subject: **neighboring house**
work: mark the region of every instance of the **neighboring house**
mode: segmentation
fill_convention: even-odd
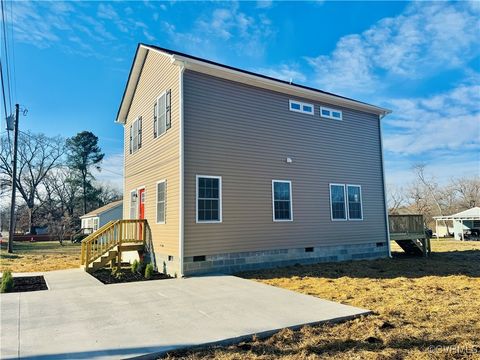
[[[389,254],[388,234],[380,119],[390,111],[379,107],[315,89],[275,79],[155,46],[139,44],[116,121],[124,126],[125,159],[124,164],[124,218],[146,218],[151,230],[157,267],[171,274],[184,275],[217,271],[225,272],[299,263],[385,257]]]
[[[442,216],[438,216],[434,217],[436,224],[436,228],[439,230],[440,226],[439,222],[451,222],[452,224],[450,231],[452,231],[456,240],[464,240],[472,237],[478,239],[480,231],[480,207],[474,207],[452,215]],[[441,236],[441,232],[437,230],[438,237]]]
[[[97,230],[101,227],[106,224],[110,221],[115,220],[122,219],[122,212],[123,200],[119,200],[110,203],[88,213],[80,217],[81,221],[81,227],[85,233],[90,233]]]

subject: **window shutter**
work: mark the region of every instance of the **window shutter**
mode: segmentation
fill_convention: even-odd
[[[129,150],[130,154],[132,154],[133,148],[133,132],[132,125],[130,125],[130,131]]]
[[[138,120],[138,149],[140,149],[142,144],[142,118],[141,116]]]
[[[154,107],[154,121],[153,125],[154,131],[154,138],[158,137],[157,136],[157,102],[155,102]]]
[[[168,90],[166,93],[166,129],[170,129],[171,127],[171,90]]]

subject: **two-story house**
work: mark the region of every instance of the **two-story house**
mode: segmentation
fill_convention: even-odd
[[[124,218],[147,219],[151,232],[157,267],[177,276],[210,272],[226,272],[292,264],[386,257],[389,253],[387,216],[380,121],[389,110],[337,95],[258,74],[155,46],[139,44],[116,120],[124,126],[125,159],[124,164]]]

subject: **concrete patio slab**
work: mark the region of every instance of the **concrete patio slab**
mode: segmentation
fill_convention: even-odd
[[[234,276],[213,276],[73,288],[47,291],[1,295],[1,358],[46,359],[113,359],[143,356],[152,357],[174,349],[216,343],[230,343],[248,338],[255,334],[265,337],[282,328],[295,328],[303,325],[329,321],[338,321],[366,314],[370,311],[344,305],[235,277]]]

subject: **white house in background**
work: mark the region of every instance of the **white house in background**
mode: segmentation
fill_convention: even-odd
[[[453,230],[454,236],[456,240],[465,240],[465,231],[469,231],[472,233],[480,231],[480,207],[475,207],[452,215],[444,216],[438,216],[433,218],[436,220],[437,238],[438,238],[439,221],[452,221],[453,225]]]
[[[97,230],[104,225],[110,221],[122,219],[123,200],[119,200],[110,203],[88,213],[80,217],[81,221],[81,227],[85,233],[90,233]]]

